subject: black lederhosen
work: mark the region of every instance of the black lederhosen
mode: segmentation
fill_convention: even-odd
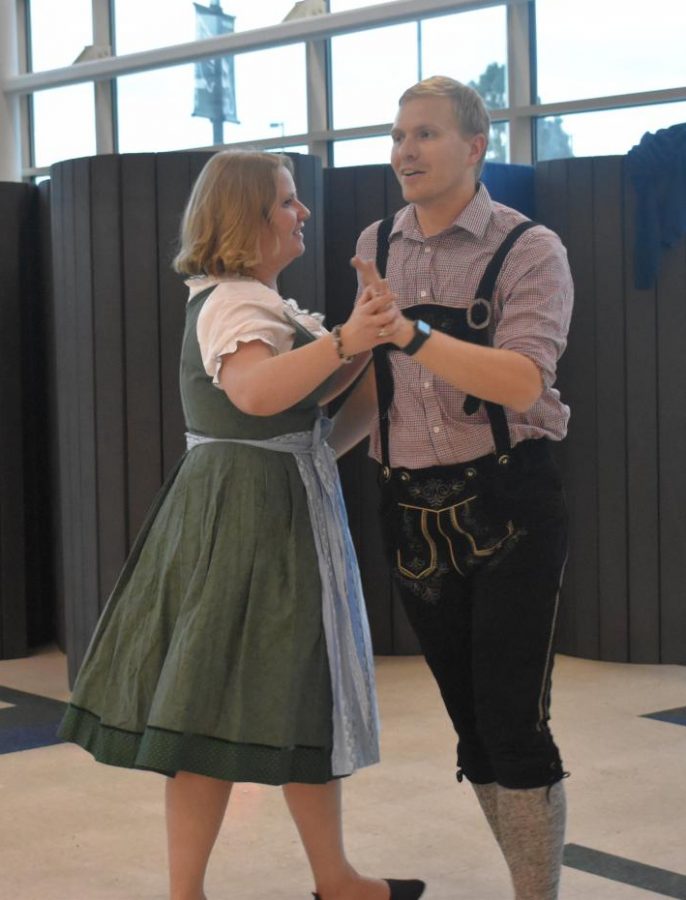
[[[508,788],[530,788],[553,784],[564,776],[560,756],[548,727],[553,646],[561,581],[567,549],[567,515],[560,478],[546,439],[522,441],[512,448],[505,412],[499,404],[485,403],[493,434],[495,452],[469,462],[421,469],[390,468],[388,412],[394,388],[386,346],[375,351],[381,434],[382,516],[393,573],[406,611],[458,735],[457,772],[475,783],[496,782]],[[435,328],[460,339],[487,345],[491,297],[498,271],[513,242],[531,223],[522,223],[495,254],[468,311],[427,303],[404,310],[406,317],[424,319]],[[384,274],[391,223],[387,219],[380,228],[376,264]],[[481,401],[468,396],[464,405],[467,414],[477,411]]]

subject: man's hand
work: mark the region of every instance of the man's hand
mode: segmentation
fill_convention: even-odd
[[[351,264],[356,270],[364,287],[370,287],[376,293],[385,293],[388,289],[387,281],[381,277],[374,260],[365,260],[355,255],[351,260]]]

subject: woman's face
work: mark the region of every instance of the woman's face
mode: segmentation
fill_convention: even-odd
[[[276,199],[270,214],[269,221],[264,224],[260,242],[264,265],[278,273],[296,258],[304,253],[303,227],[305,222],[310,216],[310,211],[298,199],[293,177],[288,169],[282,167],[277,171],[276,184]]]

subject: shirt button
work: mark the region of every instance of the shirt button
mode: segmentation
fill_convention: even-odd
[[[427,254],[431,252],[431,248],[427,246],[425,246],[424,249],[424,253]]]
[[[423,290],[420,291],[420,296],[421,298],[425,298],[427,295],[427,291]]]
[[[438,426],[434,426],[433,428],[433,432],[437,434],[438,433],[440,432],[441,428]]]
[[[424,389],[429,389],[431,385],[432,384],[428,381],[425,381],[423,384]]]

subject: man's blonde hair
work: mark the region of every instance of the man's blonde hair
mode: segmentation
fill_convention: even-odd
[[[283,167],[292,173],[293,167],[289,158],[280,154],[231,150],[218,152],[206,163],[194,185],[182,219],[179,250],[172,263],[173,268],[178,272],[188,276],[205,275],[217,277],[230,273],[249,275],[262,260],[259,245],[261,227],[269,218],[277,196],[277,171]]]
[[[399,99],[399,107],[411,100],[434,96],[445,97],[451,100],[458,127],[462,135],[467,138],[480,134],[484,135],[486,142],[483,155],[476,168],[476,175],[479,176],[483,167],[485,155],[488,145],[490,126],[490,116],[482,98],[476,90],[447,76],[432,76],[421,81],[406,90]]]

